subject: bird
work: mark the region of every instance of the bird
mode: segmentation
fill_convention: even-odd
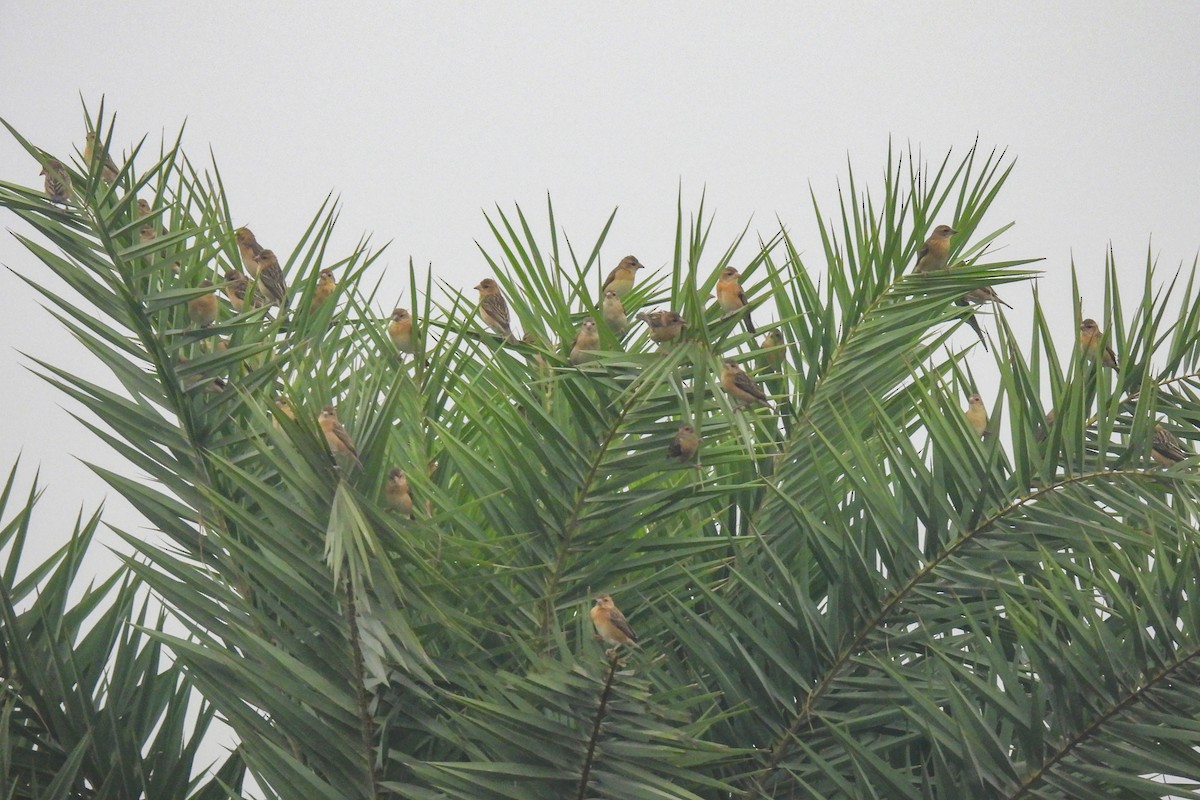
[[[204,328],[213,324],[217,317],[219,306],[215,292],[210,291],[192,298],[187,303],[187,313],[192,324],[199,328]],[[206,279],[200,283],[200,287],[210,289],[213,285],[212,280]]]
[[[652,312],[639,312],[635,318],[647,323],[649,338],[660,345],[678,338],[687,324],[681,315],[673,311],[656,310]]]
[[[598,356],[593,351],[601,349],[597,328],[594,319],[588,318],[582,322],[572,343],[569,358],[571,365],[578,366],[587,362],[596,360]]]
[[[947,225],[938,225],[918,253],[914,271],[918,273],[925,273],[945,269],[948,263],[951,237],[959,232]]]
[[[250,276],[256,276],[259,267],[256,257],[264,250],[258,243],[254,235],[249,228],[243,226],[235,229],[235,239],[244,267]]]
[[[182,376],[178,376],[185,391],[191,392],[202,386],[201,391],[209,393],[215,393],[223,391],[228,385],[225,379],[218,377],[210,379],[206,374],[197,372]],[[191,361],[187,357],[180,355],[177,359],[176,369],[177,373]]]
[[[72,181],[69,171],[59,160],[51,158],[47,160],[39,174],[45,176],[44,185],[45,193],[49,196],[50,202],[66,205],[72,192]]]
[[[279,420],[280,416],[285,416],[293,422],[297,420],[295,412],[289,400],[285,397],[279,395],[274,402],[278,412],[272,420],[273,427],[277,430],[282,432],[283,428]]]
[[[139,232],[139,237],[141,242],[145,243],[155,238],[158,232],[154,224],[148,222],[140,227]],[[149,202],[139,197],[136,204],[136,215],[138,219],[144,219],[150,215],[151,209]]]
[[[986,353],[990,351],[982,329],[973,311],[968,310],[959,315],[963,320],[976,334]],[[954,302],[958,306],[969,307],[970,303],[964,298],[959,298]]]
[[[254,259],[257,266],[254,272],[257,276],[258,286],[262,288],[263,299],[269,304],[273,304],[282,307],[287,299],[287,287],[281,267],[277,258],[273,251],[269,249],[261,249]]]
[[[618,609],[610,595],[604,594],[595,598],[595,604],[590,611],[590,616],[597,634],[597,638],[612,644],[613,648],[607,651],[610,656],[615,652],[617,647],[624,644],[635,646],[638,639],[622,612]]]
[[[614,291],[619,298],[623,298],[633,287],[636,271],[645,267],[635,256],[630,255],[623,258],[619,263],[608,275],[602,286],[601,292]]]
[[[742,405],[760,404],[771,409],[771,404],[762,388],[750,378],[736,361],[729,359],[724,362],[720,383],[723,390],[738,400]]]
[[[761,363],[761,369],[773,372],[780,372],[786,355],[784,338],[782,332],[777,329],[773,329],[764,336],[759,345],[762,354],[760,359]]]
[[[1040,426],[1035,430],[1034,437],[1036,442],[1043,442],[1048,436],[1049,432],[1055,421],[1056,417],[1056,413],[1053,408],[1045,414],[1044,424]]]
[[[990,286],[984,286],[973,290],[962,296],[960,304],[964,305],[968,303],[979,305],[989,302],[998,303],[1012,310],[1012,306],[1003,301]]]
[[[320,306],[333,295],[337,287],[337,282],[331,269],[324,269],[319,272],[317,283],[315,288],[310,306],[310,313],[315,313]]]
[[[484,279],[473,288],[479,290],[479,313],[486,325],[504,336],[509,343],[514,343],[518,341],[511,331],[508,305],[496,281],[490,277]]]
[[[736,268],[728,267],[721,272],[716,285],[716,296],[718,304],[727,316],[738,311],[747,305],[746,297],[740,283],[740,273]],[[748,332],[752,334],[757,333],[748,312],[744,321]]]
[[[395,308],[391,316],[391,320],[387,328],[388,335],[393,344],[399,351],[411,354],[415,352],[415,344],[413,332],[413,321],[409,311],[402,308]]]
[[[227,282],[223,290],[236,312],[241,313],[244,307],[246,297],[250,287],[249,281],[245,275],[236,269],[231,269],[225,273],[224,278]],[[261,298],[255,296],[251,307],[261,305]]]
[[[343,425],[339,420],[334,406],[326,405],[319,414],[318,421],[330,450],[334,456],[348,455],[361,466],[356,448],[350,436]]]
[[[965,412],[965,416],[967,421],[976,434],[982,438],[989,434],[988,427],[988,413],[980,396],[977,392],[968,397],[968,407]]]
[[[613,289],[605,291],[602,306],[602,319],[617,336],[623,335],[629,327],[629,321],[619,296]]]
[[[387,481],[384,487],[384,504],[388,510],[402,513],[411,518],[413,514],[414,505],[410,490],[405,473],[401,468],[394,468],[389,471]]]
[[[687,423],[680,425],[675,437],[667,446],[668,457],[686,463],[694,457],[700,447],[701,439],[692,425]]]
[[[111,157],[107,152],[103,152],[103,165],[101,171],[101,175],[104,181],[110,184],[114,182],[118,174],[117,166]],[[86,134],[85,146],[83,156],[85,162],[90,166],[98,155],[95,142],[96,135],[93,131]]]
[[[1100,350],[1103,334],[1095,320],[1088,318],[1081,323],[1080,330],[1079,343],[1088,361],[1094,362]],[[1115,355],[1111,347],[1105,344],[1103,348],[1102,362],[1104,366],[1113,369],[1117,369],[1117,363]]]
[[[1170,467],[1193,455],[1185,449],[1181,442],[1175,435],[1160,424],[1155,424],[1150,454],[1155,462],[1164,467]]]

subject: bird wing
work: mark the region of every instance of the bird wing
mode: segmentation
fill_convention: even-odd
[[[963,316],[964,321],[973,329],[980,341],[985,351],[989,352],[985,338],[980,325],[975,316],[974,312],[968,311]],[[961,306],[969,306],[970,302],[964,297],[955,301],[955,304]]]
[[[1181,442],[1172,433],[1161,427],[1156,427],[1152,442],[1152,448],[1167,459],[1177,462],[1183,460],[1191,455],[1183,447]]]
[[[622,612],[614,608],[610,611],[609,619],[610,623],[619,631],[633,641],[637,641],[638,637],[631,628]]]
[[[745,373],[740,371],[735,373],[734,380],[735,385],[740,389],[759,400],[766,401],[767,397],[761,387],[757,384]]]
[[[281,302],[286,298],[287,289],[281,268],[276,264],[272,264],[260,270],[258,279],[269,297],[274,302]]]
[[[930,253],[930,247],[927,241],[918,252],[916,258],[916,263],[918,263]]]
[[[602,286],[601,293],[603,294],[613,282],[616,278],[618,274],[618,268],[614,268],[609,274],[605,280]]]
[[[481,302],[481,306],[496,323],[507,329],[510,327],[509,322],[509,311],[505,299],[499,293],[487,295]]]

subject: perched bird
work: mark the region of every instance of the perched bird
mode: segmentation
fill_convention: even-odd
[[[989,434],[988,427],[988,412],[984,405],[980,395],[976,393],[968,396],[968,407],[965,413],[966,420],[979,437],[984,437]]]
[[[619,296],[616,292],[610,289],[605,291],[602,306],[602,319],[617,336],[623,335],[629,327],[629,321]]]
[[[103,165],[101,171],[101,175],[104,181],[111,184],[115,181],[118,174],[117,166],[111,157],[107,152],[103,152]],[[89,132],[86,136],[85,146],[83,154],[84,161],[90,166],[98,155],[95,142],[96,136],[94,132]]]
[[[1185,449],[1180,440],[1172,433],[1160,424],[1155,424],[1150,454],[1155,462],[1164,467],[1170,467],[1193,455]]]
[[[590,611],[590,616],[597,634],[598,638],[615,646],[607,652],[611,655],[617,647],[624,644],[633,645],[637,642],[638,638],[622,613],[615,605],[610,595],[604,594],[595,598],[595,604]]]
[[[678,338],[687,324],[678,312],[657,310],[652,312],[639,312],[635,318],[647,323],[649,338],[660,345]]]
[[[667,456],[682,462],[688,462],[695,456],[701,444],[701,440],[694,427],[689,424],[682,424],[679,428],[675,437],[672,442],[667,445]]]
[[[763,389],[749,377],[735,360],[730,359],[725,361],[721,377],[721,386],[724,391],[739,401],[741,405],[760,404],[768,408],[772,407]]]
[[[235,229],[235,239],[244,267],[250,276],[256,276],[259,266],[256,258],[263,250],[256,240],[254,234],[245,226]]]
[[[746,297],[740,283],[740,272],[732,267],[727,267],[721,273],[716,285],[716,296],[718,304],[727,316],[738,311],[747,305]],[[747,313],[744,321],[748,332],[752,334],[756,332],[749,313]]]
[[[509,312],[507,303],[496,281],[491,278],[485,278],[473,288],[479,290],[479,313],[485,324],[498,333],[502,334],[509,343],[513,343],[517,341],[511,330]]]
[[[216,320],[219,306],[215,292],[211,291],[192,298],[187,302],[187,313],[192,324],[200,328],[208,327]],[[200,288],[210,288],[214,285],[211,280],[205,279],[200,284]]]
[[[776,328],[767,333],[761,341],[759,347],[762,352],[760,365],[762,369],[773,372],[780,372],[786,355],[784,338],[782,332]]]
[[[327,301],[334,293],[337,287],[337,282],[331,269],[324,269],[319,272],[318,279],[310,306],[310,313],[315,313],[319,307]]]
[[[140,241],[144,243],[156,238],[158,231],[156,225],[148,222],[140,227],[139,232]],[[144,199],[138,198],[136,205],[136,215],[138,219],[143,219],[149,216],[151,209],[149,202]]]
[[[287,298],[287,287],[281,267],[277,258],[271,249],[262,249],[254,258],[257,267],[255,271],[259,287],[261,287],[263,299],[269,304],[283,306]]]
[[[318,421],[330,450],[335,457],[348,454],[353,460],[361,466],[356,448],[350,436],[338,418],[335,408],[331,405],[326,405],[318,416]]]
[[[384,504],[388,510],[400,512],[411,518],[413,514],[414,505],[406,476],[403,470],[399,468],[392,468],[389,473],[384,488]]]
[[[623,258],[619,264],[610,272],[602,286],[601,292],[614,291],[619,298],[623,298],[633,287],[636,271],[644,267],[635,256],[630,255]]]
[[[596,360],[598,356],[593,351],[600,349],[599,337],[595,321],[589,317],[583,321],[572,343],[569,358],[572,365],[577,366],[590,361]]]
[[[69,171],[58,159],[48,159],[39,174],[45,176],[44,189],[51,202],[66,205],[72,192],[72,182]]]
[[[1079,343],[1088,361],[1094,362],[1100,352],[1101,342],[1103,338],[1103,334],[1095,320],[1088,318],[1081,323],[1080,330]],[[1102,362],[1104,366],[1113,369],[1117,369],[1117,361],[1112,349],[1107,344],[1103,346]]]
[[[409,311],[402,308],[396,308],[393,312],[387,330],[388,335],[393,344],[399,351],[411,354],[415,352],[415,344],[413,332],[413,321]]]
[[[935,228],[918,253],[914,271],[918,273],[925,273],[945,269],[948,263],[951,237],[959,232],[947,225],[940,225]]]
[[[222,392],[228,385],[226,380],[219,377],[210,379],[205,373],[192,373],[178,377],[184,389],[189,392],[197,390],[209,393]],[[191,360],[181,355],[177,357],[177,375]]]
[[[278,411],[272,421],[273,427],[277,430],[282,432],[283,428],[279,421],[279,416],[284,416],[294,422],[296,421],[296,413],[287,398],[280,396],[275,399],[275,405]]]
[[[223,289],[235,311],[239,313],[243,311],[245,300],[250,288],[250,283],[246,276],[236,269],[231,269],[223,276],[227,282]],[[255,296],[251,307],[261,305],[261,298]]]
[[[1035,430],[1034,437],[1036,442],[1043,442],[1048,437],[1050,429],[1054,424],[1056,417],[1056,412],[1052,409],[1046,413],[1044,424],[1040,426]]]
[[[962,304],[970,303],[980,305],[989,302],[998,303],[1012,310],[1012,306],[1003,301],[990,286],[978,288],[967,293],[961,298]]]

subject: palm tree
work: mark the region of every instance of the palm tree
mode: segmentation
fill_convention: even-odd
[[[1190,440],[1200,419],[1200,312],[1191,281],[1160,286],[1148,265],[1143,294],[1127,318],[1110,259],[1101,322],[1120,368],[1054,339],[1035,291],[1032,332],[1022,338],[995,313],[993,351],[947,349],[955,330],[987,311],[958,304],[968,292],[1030,279],[1029,262],[992,260],[990,247],[1010,226],[980,227],[1013,166],[1005,154],[970,151],[929,168],[911,154],[889,154],[881,188],[866,191],[850,173],[831,219],[814,204],[823,240],[814,263],[784,229],[752,244],[743,234],[714,254],[703,203],[690,219],[680,210],[671,269],[638,280],[625,309],[672,308],[689,323],[680,341],[657,348],[640,325],[618,338],[597,308],[608,219],[591,249],[577,250],[562,234],[548,202],[544,235],[520,208],[488,215],[495,241],[480,247],[525,339],[511,344],[479,325],[473,299],[408,267],[408,309],[416,323],[415,354],[397,352],[385,330],[392,307],[379,296],[380,252],[365,241],[340,260],[327,253],[337,209],[325,203],[282,265],[292,288],[287,308],[225,307],[214,326],[195,328],[186,305],[240,263],[217,166],[201,172],[174,141],[149,159],[139,143],[109,185],[96,164],[72,163],[73,200],[57,207],[41,191],[0,183],[0,202],[40,234],[22,243],[76,292],[70,298],[42,290],[60,319],[114,375],[119,392],[38,360],[42,375],[87,410],[85,424],[139,474],[101,473],[163,537],[127,536],[129,580],[150,590],[187,633],[144,632],[237,736],[237,757],[269,798],[1145,798],[1194,793],[1200,774],[1200,631],[1196,510],[1200,488],[1189,461],[1163,469],[1149,458],[1158,423]],[[737,266],[752,306],[769,297],[785,344],[783,366],[707,299],[724,267]],[[596,643],[587,608],[598,593],[612,594],[641,638],[638,649]],[[775,397],[777,410],[741,407],[719,388],[721,362],[733,356]],[[951,271],[908,274],[926,231],[946,220],[958,229]],[[987,369],[1001,378],[985,438],[977,436],[958,408]],[[602,341],[598,359],[571,367],[569,345],[584,318],[594,317]],[[317,416],[331,402],[357,453],[331,453]],[[695,464],[668,458],[666,449],[684,422],[704,437]],[[384,488],[392,469],[405,471],[413,512],[390,510]],[[158,234],[144,241],[135,198],[149,199]],[[312,303],[322,269],[338,276],[332,301]],[[116,156],[103,109],[86,126]],[[49,155],[8,128],[41,165]]]

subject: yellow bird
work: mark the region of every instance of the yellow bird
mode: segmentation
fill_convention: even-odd
[[[633,287],[637,269],[645,268],[635,256],[630,255],[623,258],[607,277],[602,286],[601,292],[614,291],[619,298],[623,298]]]
[[[388,510],[399,512],[411,518],[413,514],[414,505],[407,479],[403,470],[399,468],[392,468],[389,473],[384,488],[384,504]]]
[[[103,164],[101,171],[101,176],[104,181],[110,184],[116,180],[119,172],[115,163],[107,152],[102,152]],[[84,161],[90,166],[100,153],[97,152],[95,132],[86,134],[85,148],[83,154]]]
[[[923,273],[945,269],[948,263],[950,247],[950,239],[959,232],[947,225],[939,225],[933,230],[932,234],[918,253],[914,272]]]
[[[249,228],[243,226],[235,229],[235,240],[245,269],[249,275],[256,276],[259,268],[257,257],[263,250]]]
[[[602,304],[602,318],[611,330],[618,336],[623,335],[629,327],[629,321],[620,298],[616,292],[610,289],[605,292]]]
[[[966,420],[978,436],[984,437],[989,434],[988,428],[989,416],[980,395],[976,393],[968,396],[968,407],[965,412]]]
[[[357,450],[349,434],[338,418],[335,408],[331,405],[326,405],[317,418],[330,451],[336,457],[348,454],[355,462],[361,466]]]
[[[196,296],[189,300],[187,304],[187,310],[190,321],[197,327],[204,328],[213,324],[217,317],[219,306],[215,292],[209,291],[208,293]],[[211,280],[206,279],[201,282],[200,287],[205,288],[210,288],[214,285]]]
[[[1181,441],[1172,433],[1160,424],[1156,424],[1151,444],[1151,456],[1155,462],[1164,467],[1170,467],[1193,455],[1185,449]]]
[[[662,345],[679,337],[687,324],[681,315],[673,311],[656,310],[652,312],[639,312],[635,318],[647,323],[649,338],[653,341]]]
[[[572,365],[578,366],[584,363],[596,360],[599,356],[592,351],[600,350],[600,343],[595,321],[591,318],[587,318],[582,323],[575,337],[570,350],[569,360]]]
[[[388,335],[393,344],[399,351],[411,354],[415,352],[415,342],[413,332],[413,321],[409,311],[402,308],[396,308],[393,312],[387,330]]]
[[[321,305],[325,303],[334,293],[337,287],[337,282],[331,269],[324,269],[319,272],[318,279],[310,306],[310,313],[315,313]]]
[[[701,443],[701,439],[692,425],[688,424],[681,424],[672,442],[668,444],[667,450],[668,456],[681,462],[688,462],[696,455]]]
[[[1103,339],[1103,333],[1094,319],[1083,319],[1080,327],[1079,344],[1089,362],[1095,362],[1098,354],[1101,354],[1101,343]],[[1115,355],[1111,347],[1106,344],[1103,348],[1102,355],[1102,362],[1104,366],[1113,369],[1117,369],[1117,363]]]

